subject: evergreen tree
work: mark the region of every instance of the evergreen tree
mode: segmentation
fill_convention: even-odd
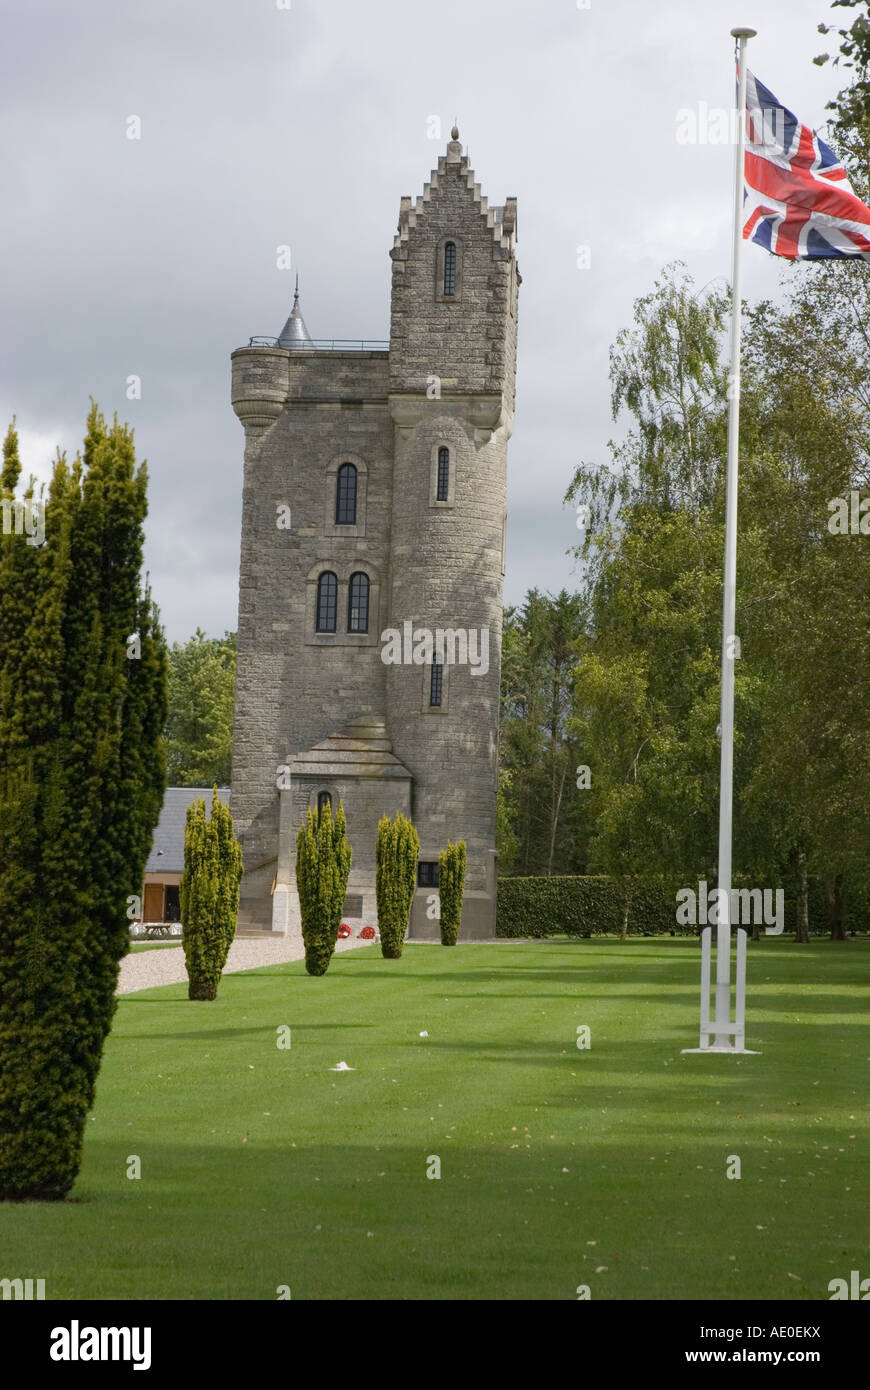
[[[219,872],[216,906],[216,920],[225,942],[225,956],[235,936],[238,918],[241,879],[243,875],[243,858],[241,846],[236,836],[229,807],[219,799],[216,785],[213,789],[213,799],[211,823],[214,828],[217,839],[217,853]]]
[[[237,924],[240,882],[242,875],[242,851],[234,832],[230,809],[218,798],[216,785],[213,790],[211,818],[207,820],[205,801],[199,798],[187,808],[185,835],[185,865],[179,891],[186,967],[189,980],[189,1000],[215,1000],[220,980]]]
[[[318,976],[326,973],[336,944],[344,903],[353,850],[347,841],[345,816],[341,802],[334,820],[328,802],[320,813],[310,809],[297,837],[296,879],[299,896],[307,974]]]
[[[457,943],[461,921],[461,914],[466,866],[466,844],[463,839],[453,845],[448,839],[447,848],[439,854],[439,882],[440,932],[442,945],[451,946]]]
[[[387,815],[381,818],[378,825],[376,857],[376,896],[380,937],[383,958],[394,959],[401,958],[415,888],[420,844],[418,833],[410,820],[398,812],[393,822]]]
[[[0,1080],[0,1199],[61,1199],[71,1190],[80,1165],[84,1128],[114,1010],[119,961],[129,948],[128,898],[138,893],[164,790],[163,728],[166,714],[166,648],[150,593],[140,587],[147,480],[145,465],[136,466],[132,432],[115,419],[110,427],[92,402],[82,454],[71,467],[58,455],[47,499],[44,545],[5,530],[0,540]],[[14,427],[4,446],[3,497],[9,497],[19,474]]]
[[[20,474],[21,465],[18,449],[18,438],[14,415],[4,439],[3,452],[3,466],[0,475],[0,495],[11,498],[14,494]]]

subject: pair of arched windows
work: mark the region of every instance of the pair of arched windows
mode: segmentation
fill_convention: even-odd
[[[370,580],[363,571],[352,574],[348,583],[347,610],[347,632],[352,633],[368,633],[369,624]],[[326,571],[318,577],[316,608],[316,632],[321,633],[335,633],[337,629],[338,603],[338,579],[334,572]]]

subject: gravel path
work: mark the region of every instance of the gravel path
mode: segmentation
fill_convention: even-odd
[[[117,994],[126,994],[144,989],[187,981],[183,947],[150,950],[128,954],[121,962]],[[234,942],[230,949],[224,973],[235,973],[267,965],[304,959],[304,947],[301,936],[276,936],[274,940],[266,938],[242,938]],[[336,953],[372,944],[354,936],[337,941]]]

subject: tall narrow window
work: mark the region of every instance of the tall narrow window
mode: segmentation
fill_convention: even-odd
[[[338,470],[337,481],[335,525],[356,525],[357,497],[357,469],[353,464],[345,463]]]
[[[324,572],[319,576],[317,592],[316,631],[320,633],[336,633],[337,603],[338,584],[336,575],[331,572]]]
[[[323,791],[318,794],[317,807],[317,817],[319,822],[326,807],[329,807],[331,813],[332,805],[332,798],[329,792]]]
[[[357,572],[351,576],[348,588],[348,613],[347,630],[351,633],[368,633],[369,603],[369,578],[365,573]]]
[[[436,654],[433,658],[430,679],[430,694],[429,705],[435,707],[440,707],[442,703],[443,679],[443,667],[441,661]]]
[[[449,241],[445,244],[444,253],[444,296],[451,296],[455,295],[456,273],[456,243]]]
[[[436,501],[447,501],[449,489],[450,461],[449,448],[441,447],[438,452],[438,461],[437,484]]]

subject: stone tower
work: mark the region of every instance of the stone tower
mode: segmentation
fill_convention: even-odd
[[[513,420],[517,319],[516,200],[489,209],[454,131],[421,197],[402,199],[393,257],[390,344],[324,344],[309,337],[297,298],[279,339],[257,340],[233,353],[232,400],[246,435],[243,502],[232,808],[245,856],[240,925],[278,931],[299,930],[294,874],[296,833],[308,806],[343,801],[354,855],[344,915],[352,921],[376,923],[374,850],[378,818],[401,810],[413,818],[421,838],[420,871],[409,936],[436,936],[434,866],[447,840],[465,839],[469,848],[462,936],[490,936],[495,928],[495,839],[499,690],[506,503],[506,451]]]

